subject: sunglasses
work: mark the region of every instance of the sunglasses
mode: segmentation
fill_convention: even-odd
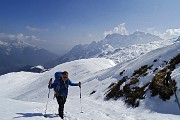
[[[69,77],[64,77],[62,78],[67,79]]]

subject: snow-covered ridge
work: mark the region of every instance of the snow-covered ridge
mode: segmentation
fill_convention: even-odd
[[[108,52],[107,54],[99,55],[99,56],[107,58],[112,60],[116,63],[121,63],[127,61],[132,60],[140,56],[149,52],[158,48],[164,47],[172,44],[177,40],[175,39],[171,39],[169,40],[161,40],[148,43],[144,44],[129,45],[129,46],[116,49],[112,52]]]
[[[180,42],[175,42],[174,44],[168,45],[151,51],[139,57],[134,60],[133,60],[126,65],[127,66],[121,67],[120,71],[121,70],[125,69],[130,71],[127,73],[131,73],[138,68],[139,68],[144,65],[151,65],[155,63],[153,62],[153,61],[157,59],[159,61],[155,64],[157,68],[159,66],[160,66],[165,62],[163,61],[168,61],[172,58],[179,54],[180,52]],[[118,74],[118,72],[115,73]]]
[[[0,40],[0,57],[1,55],[0,63],[1,67],[0,68],[0,75],[15,71],[21,71],[22,69],[28,65],[32,66],[41,65],[42,65],[57,58],[58,56],[44,49],[39,48],[35,46],[33,46],[29,44],[22,40],[10,40],[2,39],[4,40]]]
[[[82,60],[78,60],[61,64],[57,66],[49,71],[47,71],[44,73],[39,74],[22,72],[18,73],[11,73],[4,75],[0,76],[0,83],[6,84],[10,83],[12,85],[5,86],[0,88],[4,94],[1,94],[0,96],[3,97],[13,98],[21,100],[30,101],[46,102],[45,101],[47,90],[47,84],[50,78],[54,78],[54,73],[57,71],[68,71],[70,75],[70,80],[72,77],[72,81],[76,82],[85,80],[95,73],[100,70],[106,69],[115,65],[112,61],[104,58],[91,58],[93,59]],[[19,85],[18,89],[15,88]]]
[[[22,40],[12,40],[2,39],[4,40],[0,40],[0,45],[10,46],[8,47],[12,46],[16,47],[20,47],[20,48],[29,46],[34,47],[36,46],[31,45],[26,42]],[[2,43],[4,44],[1,44]]]
[[[29,73],[25,72],[11,73],[4,75],[0,76],[0,83],[3,87],[0,87],[1,94],[0,95],[0,105],[4,108],[0,110],[0,116],[4,119],[14,119],[14,118],[23,120],[26,119],[33,119],[31,120],[39,119],[43,120],[42,116],[44,111],[47,100],[49,100],[48,109],[48,113],[52,114],[57,111],[57,104],[55,99],[53,102],[53,92],[51,89],[50,95],[50,99],[47,99],[48,90],[47,87],[48,82],[51,77],[54,77],[54,73],[57,71],[65,71],[65,70],[69,72],[69,78],[74,82],[82,81],[82,105],[84,113],[79,115],[81,105],[80,104],[79,92],[79,88],[75,87],[70,87],[67,102],[65,106],[66,116],[67,114],[66,120],[116,120],[120,119],[127,120],[133,119],[134,120],[153,120],[151,119],[157,120],[161,119],[174,120],[179,120],[180,118],[177,105],[173,96],[168,102],[164,102],[157,97],[151,97],[150,94],[147,94],[148,99],[142,101],[139,108],[133,109],[128,109],[121,98],[116,101],[112,100],[108,101],[103,101],[105,94],[108,90],[109,85],[113,82],[117,82],[124,76],[131,76],[135,70],[146,64],[151,66],[152,64],[160,69],[165,66],[164,62],[172,58],[177,55],[180,51],[180,42],[177,42],[164,46],[134,58],[133,60],[126,61],[126,60],[115,65],[110,59],[101,58],[83,59],[64,63],[57,66],[53,68],[49,71],[42,73]],[[178,83],[178,87],[180,87],[179,74],[179,64],[172,74],[172,78],[176,79]],[[151,79],[155,75],[148,71],[149,72],[147,77],[141,77],[140,85],[145,83]],[[119,73],[125,69],[123,76],[120,76]],[[11,109],[7,109],[7,104],[12,106]],[[52,120],[58,120],[58,117],[52,117]],[[156,58],[157,62],[153,62]],[[9,111],[5,113],[3,110]],[[18,107],[14,106],[16,103]],[[180,94],[178,91],[178,97]]]
[[[0,46],[2,46],[5,45],[3,46],[7,45],[7,43],[2,41],[0,41]]]
[[[44,70],[44,67],[40,65],[36,66],[35,66],[30,69],[37,68]]]
[[[120,79],[122,83],[116,84],[120,88],[115,94],[113,91],[109,92],[108,97],[112,98],[113,93],[118,99],[118,91],[121,92],[122,89],[122,94],[126,95],[125,91],[125,87],[129,86],[135,90],[133,87],[141,88],[147,85],[146,89],[150,89],[150,87],[148,87],[149,82],[152,82],[153,82],[154,76],[166,74],[166,72],[161,72],[161,70],[166,70],[170,64],[171,63],[167,64],[167,63],[178,55],[180,54],[180,42],[176,42],[176,43],[154,50],[143,55],[130,62],[123,65],[119,64],[110,69],[106,71],[103,75],[99,76],[99,79],[102,80],[105,78],[109,78],[113,77],[117,79],[119,81]],[[166,96],[163,96],[166,98],[162,98],[163,94],[161,94],[161,96],[157,94],[156,97],[152,97],[154,93],[153,92],[149,90],[150,91],[145,94],[145,101],[143,97],[142,99],[140,105],[150,109],[154,111],[159,112],[171,114],[180,114],[177,103],[175,101],[176,99],[174,95],[172,96],[171,94],[170,100],[167,96],[167,95],[168,93],[164,93]],[[175,74],[179,69],[179,63],[178,63],[175,68],[172,72],[171,76],[177,83],[176,85],[178,88],[177,92],[176,92],[178,96],[180,96],[180,92],[179,90],[180,86],[180,81],[177,76]],[[143,66],[146,66],[147,64],[147,72],[146,72],[141,75],[139,74],[140,75],[135,74],[135,70],[136,71]],[[166,87],[162,86],[162,87],[166,88],[170,93],[171,89],[169,85],[169,89],[165,86]],[[134,85],[130,83],[134,80],[138,80],[134,83]],[[127,79],[123,82],[124,77]],[[119,74],[123,71],[122,75]],[[100,77],[104,75],[106,77]],[[169,107],[169,110],[165,109]],[[177,57],[177,63],[178,61],[179,57],[178,59]],[[168,100],[165,103],[164,101]],[[115,91],[116,87],[114,87]],[[130,96],[129,92],[128,96]],[[159,103],[163,102],[162,104]],[[109,75],[106,74],[109,73]],[[158,79],[161,80],[161,78]],[[152,85],[151,83],[149,84]],[[173,87],[172,90],[174,89]],[[128,98],[127,96],[125,97]],[[124,99],[127,100],[129,99]]]
[[[143,44],[149,42],[157,41],[159,40],[163,40],[157,36],[153,35],[149,33],[139,32],[141,31],[137,31],[129,35],[125,35],[115,34],[107,35],[105,39],[100,42],[104,43],[109,44],[113,46],[115,48],[123,47],[127,47],[128,45],[139,44]]]
[[[58,64],[65,63],[63,62],[71,61],[79,59],[86,59],[96,57],[104,57],[109,58],[113,60],[117,63],[119,62],[121,58],[119,58],[117,54],[121,55],[121,51],[122,53],[122,54],[128,57],[132,56],[126,54],[132,54],[130,53],[132,52],[127,53],[121,49],[127,50],[127,51],[132,48],[128,47],[128,46],[140,44],[146,44],[150,42],[159,41],[163,40],[162,39],[156,36],[142,32],[135,32],[135,33],[128,35],[113,34],[109,35],[104,39],[100,41],[97,42],[93,41],[92,43],[83,45],[80,44],[75,46],[67,53],[66,54],[55,61],[51,63],[49,63],[50,67],[55,66]],[[145,50],[143,52],[143,45],[139,48],[139,52],[141,48],[142,50],[140,54],[136,53],[132,53],[136,57],[142,53],[150,51]],[[151,49],[147,49],[150,50],[152,50],[153,46]],[[146,45],[144,46],[145,48],[146,46]],[[163,42],[166,43],[168,42]],[[162,45],[164,44],[159,44]],[[156,49],[155,47],[154,49]],[[114,59],[113,57],[114,55]],[[137,50],[138,52],[138,49]],[[126,53],[123,53],[124,52]]]

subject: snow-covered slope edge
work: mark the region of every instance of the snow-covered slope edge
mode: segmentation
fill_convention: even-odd
[[[152,51],[128,63],[123,65],[119,64],[105,72],[104,75],[99,76],[100,81],[101,80],[105,78],[101,76],[105,76],[107,78],[113,77],[117,79],[117,82],[111,85],[109,91],[107,91],[106,99],[108,99],[112,98],[117,99],[122,98],[126,103],[135,107],[140,105],[149,108],[149,109],[157,112],[173,114],[180,114],[180,111],[177,104],[173,89],[175,83],[177,88],[178,86],[177,92],[176,90],[177,96],[180,96],[180,92],[179,90],[180,86],[180,82],[179,77],[177,73],[179,72],[180,54],[180,42],[177,41],[177,42],[172,45],[171,45],[161,48]],[[168,70],[172,71],[171,78],[169,81],[169,86],[163,85],[163,81],[166,77],[168,73]],[[177,83],[177,84],[173,81],[174,79]],[[151,97],[154,96],[156,97]]]
[[[10,73],[5,75],[0,76],[0,84],[6,85],[0,88],[1,92],[2,90],[2,94],[0,94],[0,96],[10,98],[14,98],[20,100],[28,101],[45,102],[46,100],[48,90],[47,87],[49,79],[54,77],[54,73],[57,71],[65,71],[65,70],[69,72],[70,78],[73,82],[77,82],[85,80],[92,76],[92,75],[100,70],[106,69],[115,65],[114,62],[108,59],[102,58],[93,58],[91,59],[86,59],[78,60],[61,64],[59,65],[47,72],[38,74],[25,72],[14,73]]]

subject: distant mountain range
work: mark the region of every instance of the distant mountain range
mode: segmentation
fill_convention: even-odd
[[[162,40],[160,37],[153,35],[149,33],[139,32],[141,31],[137,31],[132,34],[128,35],[114,34],[108,35],[102,40],[97,42],[93,41],[92,43],[83,45],[80,44],[73,47],[69,52],[55,60],[50,62],[44,66],[51,67],[53,67],[59,64],[70,61],[75,60],[88,58],[97,57],[105,57],[112,56],[118,52],[132,45],[137,44],[135,45],[141,44],[150,43],[150,42]],[[140,48],[140,49],[144,50],[145,49]],[[118,58],[117,56],[116,58]],[[116,60],[115,61],[116,63]]]
[[[53,60],[57,58],[58,56],[44,49],[40,49],[40,48],[33,46],[21,40],[0,40],[0,75],[10,72],[17,71],[21,71],[22,67],[24,69],[26,65],[26,69],[28,65],[32,67],[32,66],[41,65]]]
[[[131,60],[139,56],[152,50],[162,46],[171,44],[171,41],[165,41],[160,38],[157,36],[147,33],[137,31],[132,34],[128,35],[115,34],[107,35],[103,40],[96,42],[94,41],[89,44],[85,44],[85,45],[80,44],[75,46],[68,52],[64,55],[60,57],[43,49],[33,46],[21,40],[0,40],[0,75],[3,74],[10,72],[23,70],[24,71],[35,71],[31,69],[33,66],[42,65],[46,68],[51,68],[59,64],[71,61],[80,59],[84,59],[96,57],[103,57],[108,58],[112,60],[116,63],[123,62],[122,60]]]

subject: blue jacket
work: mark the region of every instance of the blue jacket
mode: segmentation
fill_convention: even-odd
[[[61,79],[57,80],[59,79],[55,79],[53,83],[48,86],[49,89],[55,88],[53,89],[57,90],[58,93],[56,94],[62,96],[67,96],[68,94],[68,87],[69,85],[74,86],[78,86],[78,84],[76,83],[71,82],[71,81],[72,80],[68,79],[65,81]]]

